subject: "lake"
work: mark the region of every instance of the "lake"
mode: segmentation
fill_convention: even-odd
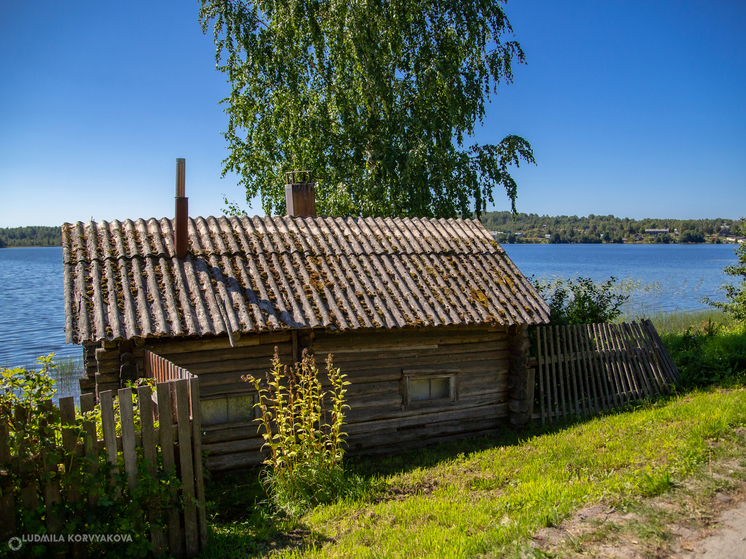
[[[629,280],[642,283],[624,308],[625,313],[631,316],[663,312],[695,310],[709,307],[700,301],[705,297],[720,301],[724,299],[720,286],[727,281],[732,282],[733,278],[722,273],[723,266],[737,263],[733,245],[718,244],[685,245],[587,244],[506,244],[502,246],[524,275],[550,279],[554,276],[566,278],[589,277],[596,281],[604,281],[613,276],[618,280]]]
[[[727,279],[721,272],[724,265],[737,262],[732,245],[546,245],[516,244],[503,246],[507,253],[526,276],[544,277],[561,276],[567,278],[587,276],[599,281],[606,280],[612,275],[620,279],[630,278],[641,281],[648,288],[646,292],[636,293],[628,306],[628,312],[690,310],[707,307],[699,301],[706,296],[722,301],[722,294],[718,287]],[[62,249],[58,247],[46,248],[0,248],[0,366],[14,366],[34,364],[37,356],[55,352],[58,357],[81,357],[81,346],[65,345],[62,269]]]

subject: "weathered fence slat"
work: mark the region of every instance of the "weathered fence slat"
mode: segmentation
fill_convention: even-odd
[[[586,408],[585,416],[593,415],[595,410],[595,405],[593,401],[594,396],[590,384],[590,378],[585,366],[585,356],[579,337],[579,328],[571,328],[571,334],[576,353],[578,357],[577,361],[579,374],[581,381],[581,389],[585,395],[584,401]]]
[[[560,403],[559,407],[561,412],[561,416],[565,418],[567,407],[565,396],[565,384],[567,376],[564,371],[564,362],[557,360],[557,364],[558,382],[560,390]],[[553,358],[561,354],[561,347],[559,341],[559,327],[556,326],[552,328],[553,346]],[[554,351],[555,347],[557,351]]]
[[[619,366],[622,371],[630,392],[630,397],[633,401],[640,398],[645,397],[637,381],[635,370],[630,366],[627,354],[624,349],[624,338],[621,325],[609,325],[609,328],[612,333],[612,343],[617,356]]]
[[[192,454],[189,396],[189,379],[175,381],[176,395],[176,407],[178,423],[179,450],[184,509],[184,530],[187,556],[194,557],[199,553],[199,537],[195,501],[194,474]]]
[[[556,398],[553,394],[553,390],[556,389],[556,383],[552,382],[550,370],[553,371],[553,364],[545,362],[549,355],[548,334],[548,330],[542,330],[543,334],[543,343],[545,358],[544,363],[547,397],[547,417],[550,422],[556,417],[553,407],[553,403]]]
[[[92,421],[84,421],[83,427],[86,434],[85,449],[85,454],[96,456],[99,449],[95,423]],[[82,414],[93,412],[95,408],[95,396],[92,392],[88,394],[81,394],[80,399],[80,409]],[[99,496],[94,490],[87,496],[89,508],[94,508],[98,501]],[[92,460],[88,467],[90,467],[93,473],[98,472],[99,468],[98,460]]]
[[[77,459],[76,452],[78,440],[78,434],[75,425],[76,416],[75,405],[73,397],[66,397],[59,400],[60,419],[62,426],[62,442],[65,453],[65,471],[69,474],[78,469],[80,465]],[[68,485],[67,490],[67,494],[68,502],[72,504],[78,503],[82,501],[82,496],[78,488],[73,485]],[[72,547],[72,554],[73,558],[80,558],[87,557],[87,550],[84,544],[80,542],[73,542]],[[82,512],[78,512],[76,516],[79,521],[82,517]]]
[[[547,419],[545,409],[545,398],[543,397],[544,391],[544,379],[542,367],[545,362],[545,357],[539,349],[539,354],[537,362],[538,366],[537,374],[539,385],[539,397],[540,411],[542,424],[546,423]],[[542,348],[542,341],[541,330],[536,330],[537,340],[537,347]]]
[[[137,460],[132,392],[132,388],[123,388],[118,391],[119,406],[121,421],[122,443],[122,452],[124,460],[125,471],[128,478],[128,486],[132,491],[137,485]]]
[[[680,374],[669,353],[665,351],[663,343],[658,334],[653,324],[648,318],[640,322],[644,328],[646,333],[653,339],[656,352],[661,360],[666,364],[666,370],[669,382],[673,382],[675,384],[681,382]]]
[[[557,380],[559,377],[555,368],[554,355],[555,357],[554,348],[554,330],[550,325],[545,331],[549,340],[549,352],[547,356],[550,360],[550,365],[552,373],[552,379],[549,385],[552,387],[550,392],[553,392],[554,400],[554,414],[553,416],[555,421],[559,420],[559,408],[560,404],[559,389],[559,384]],[[551,400],[549,404],[550,409],[551,411]]]
[[[646,361],[647,366],[652,373],[652,378],[659,387],[662,394],[668,393],[669,391],[665,378],[660,369],[657,357],[648,338],[644,334],[637,323],[633,323],[632,326],[633,333],[638,339],[644,353],[648,358]]]
[[[587,333],[581,328],[576,328],[575,331],[578,342],[578,346],[582,354],[582,363],[583,373],[586,377],[589,385],[590,402],[592,402],[591,411],[591,415],[598,413],[602,409],[594,374],[591,371],[591,364],[589,355],[589,351],[586,346],[587,342]]]
[[[635,341],[630,328],[628,324],[622,324],[621,326],[625,335],[623,341],[628,363],[630,368],[635,375],[641,388],[642,392],[645,397],[650,397],[660,394],[656,383],[652,382],[648,375],[641,370],[644,366],[643,360],[640,355]]]
[[[607,383],[612,401],[612,407],[622,406],[621,399],[621,391],[614,376],[614,372],[611,366],[602,336],[600,325],[592,324],[594,339],[597,349],[599,358],[602,362],[600,369],[603,376]]]
[[[156,386],[160,420],[159,425],[160,442],[162,454],[162,460],[164,471],[175,469],[174,445],[172,428],[173,422],[171,395],[171,383],[161,383]],[[177,559],[184,557],[183,544],[183,534],[180,527],[180,519],[177,511],[169,508],[168,515],[168,537],[170,554]]]
[[[24,483],[21,488],[20,495],[22,506],[27,509],[35,509],[38,505],[37,484],[36,480],[32,479],[24,475]],[[21,406],[17,406],[15,410],[15,420],[17,423],[25,426],[29,419],[30,410]],[[33,465],[26,460],[20,463],[22,475],[28,474]],[[25,456],[25,450],[29,442],[25,439],[21,442],[20,449],[20,453]]]
[[[192,432],[194,456],[194,470],[196,496],[198,503],[197,509],[198,513],[200,548],[201,552],[206,549],[208,535],[205,504],[205,492],[203,474],[202,455],[201,432],[201,407],[192,405]],[[200,402],[199,388],[199,384],[196,378],[189,379],[190,385],[190,391],[192,402]]]
[[[536,329],[537,370],[534,387],[540,410],[534,417],[546,423],[573,415],[578,417],[591,415],[622,407],[644,398],[669,393],[671,384],[678,382],[680,375],[650,321],[617,324],[595,324],[568,326],[544,326]]]
[[[648,386],[648,393],[650,396],[663,394],[661,388],[655,376],[651,376],[651,371],[648,366],[645,353],[641,349],[640,344],[635,335],[634,330],[630,325],[625,324],[624,328],[627,334],[631,358],[637,365],[638,374],[645,379],[645,382]]]
[[[143,457],[146,462],[146,467],[149,474],[154,479],[157,474],[157,454],[155,437],[152,396],[152,389],[148,386],[142,386],[137,389],[141,428],[141,438],[143,450]],[[160,525],[157,524],[157,513],[155,505],[148,510],[148,517],[150,525],[151,535],[151,539],[155,556],[162,556],[165,552],[165,543],[163,531]]]
[[[49,534],[58,534],[60,529],[60,524],[58,516],[54,513],[54,509],[61,501],[61,493],[59,480],[58,476],[52,474],[57,472],[58,466],[56,460],[52,461],[55,445],[55,437],[54,430],[48,426],[49,419],[54,420],[54,413],[55,409],[51,400],[46,400],[40,407],[39,434],[40,440],[44,442],[41,457],[44,474],[51,476],[49,482],[45,483],[42,488],[47,518],[47,529]]]
[[[605,323],[601,325],[602,334],[604,338],[604,342],[615,377],[621,390],[621,393],[626,403],[629,404],[633,401],[632,389],[631,385],[626,377],[618,359],[619,355],[614,346],[612,330],[610,325]]]
[[[613,393],[600,351],[600,345],[595,334],[595,325],[590,324],[583,326],[588,335],[588,343],[589,349],[592,353],[591,358],[593,362],[594,371],[596,372],[596,376],[602,388],[604,394],[605,410],[613,409],[615,407]]]
[[[575,410],[574,412],[577,417],[581,416],[582,405],[580,391],[579,393],[577,378],[575,370],[575,362],[572,358],[566,361],[571,380],[572,388],[572,395],[575,405]],[[570,331],[570,326],[566,326],[560,330],[562,330],[562,336],[567,357],[573,354],[569,333]]]
[[[106,453],[108,463],[112,465],[116,465],[117,456],[116,433],[113,405],[112,391],[102,391],[99,395],[104,446]]]

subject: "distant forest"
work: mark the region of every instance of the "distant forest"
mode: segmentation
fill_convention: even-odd
[[[602,216],[592,214],[586,217],[568,216],[543,216],[521,213],[514,216],[509,212],[488,212],[483,215],[482,222],[488,230],[499,232],[496,239],[502,243],[528,242],[561,243],[598,243],[605,242],[618,243],[627,242],[686,243],[719,242],[728,235],[744,235],[741,221],[721,218],[696,220],[652,219],[637,220],[626,218],[618,218],[612,215]],[[0,228],[0,247],[61,246],[61,227],[35,226],[13,228]],[[667,229],[669,233],[645,234],[649,229]]]
[[[482,222],[488,230],[499,232],[496,239],[502,243],[524,242],[573,243],[629,242],[684,243],[721,242],[728,236],[744,235],[741,229],[741,221],[723,218],[694,220],[660,219],[649,219],[637,220],[609,215],[604,216],[591,214],[587,217],[569,216],[551,216],[521,213],[515,216],[507,212],[490,212],[483,215]],[[669,232],[649,234],[645,230],[665,230]]]
[[[61,246],[61,231],[60,227],[42,226],[25,226],[27,227],[5,228],[0,228],[0,248],[7,247],[23,247],[46,246]]]

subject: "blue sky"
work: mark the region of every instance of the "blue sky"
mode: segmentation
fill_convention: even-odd
[[[513,174],[519,182],[518,211],[542,214],[609,214],[633,218],[738,218],[746,214],[746,2],[738,0],[692,1],[590,1],[511,0],[506,8],[517,38],[526,52],[528,64],[516,67],[514,84],[500,86],[474,139],[480,142],[496,142],[509,133],[522,135],[533,144],[538,166],[523,166]],[[191,215],[221,215],[223,194],[242,203],[245,196],[234,175],[221,179],[221,161],[228,155],[222,135],[228,120],[218,102],[231,91],[223,75],[216,71],[211,37],[203,35],[198,21],[199,3],[163,0],[116,2],[43,0],[0,4],[0,227],[59,224],[68,221],[172,216],[175,158],[187,158],[187,188]],[[507,197],[498,190],[495,209],[508,209]],[[248,213],[263,213],[257,201]]]

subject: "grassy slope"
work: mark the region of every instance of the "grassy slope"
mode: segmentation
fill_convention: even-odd
[[[653,318],[655,325],[681,373],[684,388],[701,387],[713,385],[726,385],[732,382],[744,382],[746,378],[746,323],[732,323],[722,312],[715,310],[661,315]]]
[[[217,498],[226,524],[213,523],[213,540],[207,557],[272,555],[320,557],[428,557],[500,556],[519,552],[540,527],[556,524],[586,504],[599,501],[623,503],[668,490],[672,484],[691,475],[701,463],[712,458],[712,453],[746,451],[746,442],[735,430],[746,425],[746,389],[736,388],[729,391],[695,392],[626,413],[621,413],[530,436],[521,442],[508,432],[501,437],[444,445],[415,453],[358,463],[354,466],[366,479],[380,475],[362,498],[321,507],[297,521],[275,521],[258,508],[243,516],[230,511],[227,500],[244,501],[257,488],[255,477],[245,476],[243,493],[235,487],[236,477],[212,486],[213,499]],[[712,449],[714,439],[730,443]]]

